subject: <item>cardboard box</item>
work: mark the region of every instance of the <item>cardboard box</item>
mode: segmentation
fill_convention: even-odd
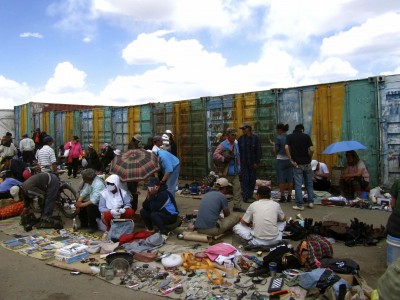
[[[354,275],[352,274],[341,274],[337,273],[337,275],[338,275],[346,281],[352,286],[353,286],[354,280]]]

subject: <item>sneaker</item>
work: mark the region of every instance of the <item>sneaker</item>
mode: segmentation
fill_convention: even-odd
[[[279,202],[282,203],[286,202],[286,200],[284,196],[281,196]]]
[[[291,199],[291,194],[288,194],[287,198],[286,199],[287,202],[291,202],[292,198]]]
[[[295,210],[298,210],[303,211],[304,209],[304,207],[300,207],[296,205],[296,206],[291,207]]]
[[[309,206],[307,207],[312,209],[314,207],[313,203],[310,202],[308,205]]]
[[[233,212],[237,212],[244,213],[247,211],[243,209],[238,207],[234,207],[233,210]]]

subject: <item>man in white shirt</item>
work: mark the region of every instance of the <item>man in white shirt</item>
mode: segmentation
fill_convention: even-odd
[[[275,244],[282,239],[282,233],[286,225],[285,220],[286,218],[280,204],[270,199],[271,195],[271,191],[269,187],[265,186],[260,186],[257,191],[257,200],[248,207],[246,212],[239,223],[233,228],[234,232],[244,239],[248,241],[248,244],[255,245],[270,245]]]
[[[319,162],[316,160],[312,160],[311,165],[311,166],[313,173],[313,184],[314,190],[319,191],[329,191],[331,186],[329,169],[325,163]]]
[[[51,146],[53,142],[53,138],[49,136],[46,136],[43,140],[43,147],[36,152],[36,158],[40,167],[41,167],[42,172],[47,172],[51,171],[56,172],[57,170],[57,161],[54,150],[49,146]]]
[[[20,141],[19,148],[22,154],[23,160],[26,163],[30,163],[31,165],[35,157],[34,154],[35,145],[34,141],[31,138],[30,139],[26,133],[22,136],[24,138]]]
[[[158,151],[162,149],[163,144],[163,140],[161,136],[154,136],[153,139],[153,146],[152,151],[153,153],[157,153]]]

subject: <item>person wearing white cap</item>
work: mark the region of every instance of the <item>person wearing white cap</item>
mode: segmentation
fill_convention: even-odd
[[[167,134],[169,138],[169,150],[173,155],[177,156],[177,145],[174,138],[174,135],[171,130],[169,130],[169,129],[165,131],[165,134]]]
[[[116,156],[120,156],[122,154],[120,149],[116,149],[113,151]]]
[[[218,178],[215,184],[217,190],[213,190],[205,194],[201,200],[198,213],[195,224],[195,228],[200,233],[215,236],[222,234],[233,227],[233,226],[239,222],[239,216],[230,212],[226,195],[228,194],[228,187],[232,186],[226,178]],[[220,218],[221,210],[224,217]]]
[[[312,160],[311,162],[311,166],[313,173],[313,184],[314,190],[319,191],[329,191],[331,186],[330,177],[330,173],[328,168],[326,164],[318,161],[316,160]]]

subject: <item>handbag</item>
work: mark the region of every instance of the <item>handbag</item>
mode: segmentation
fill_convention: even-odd
[[[63,157],[67,158],[69,156],[70,150],[70,149],[72,146],[71,142],[69,142],[69,144],[70,148],[64,150],[64,152]]]
[[[132,233],[134,228],[134,224],[133,220],[127,219],[120,219],[116,220],[112,220],[111,223],[111,227],[109,232],[108,239],[112,240],[113,241],[119,241],[119,240],[122,235]]]

